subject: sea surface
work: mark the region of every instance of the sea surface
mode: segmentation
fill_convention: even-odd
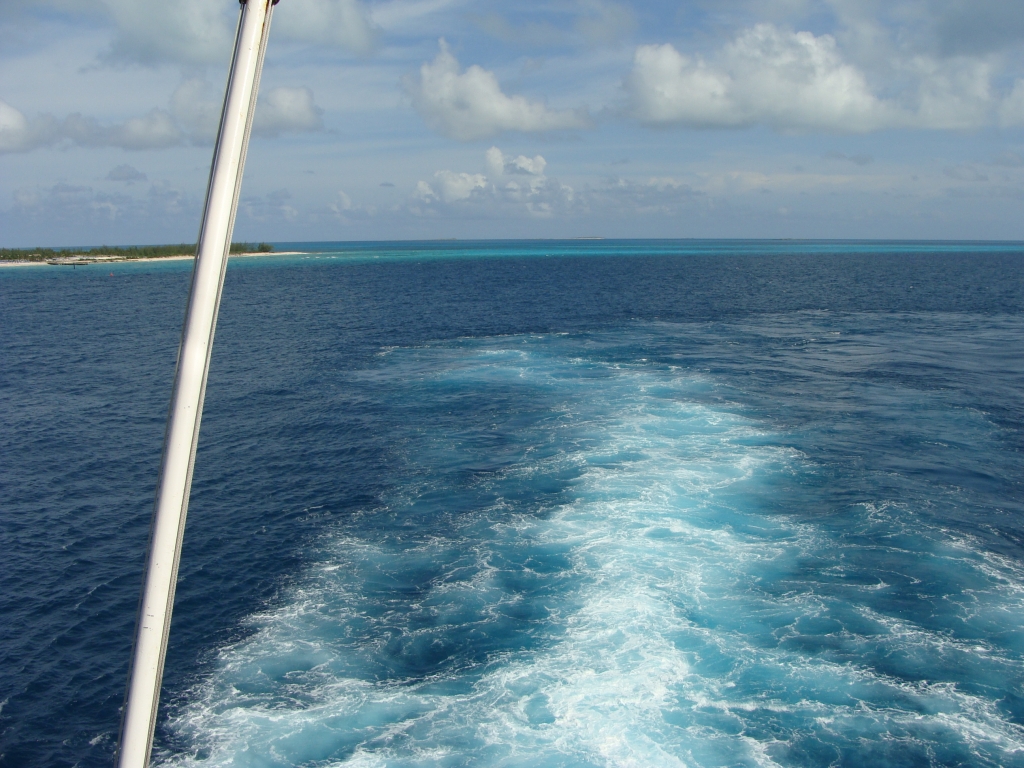
[[[1016,243],[737,241],[530,241],[277,244],[308,255],[233,259],[228,269],[202,428],[166,671],[155,763],[162,766],[529,766],[1024,766],[1024,245]],[[191,264],[175,262],[0,269],[0,766],[109,766],[114,753],[164,426]]]

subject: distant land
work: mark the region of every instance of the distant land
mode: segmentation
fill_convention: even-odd
[[[101,246],[83,249],[75,248],[36,248],[20,249],[0,248],[0,262],[44,262],[54,264],[73,264],[182,257],[193,257],[196,252],[196,244],[177,244],[173,245],[138,246]],[[267,243],[259,243],[235,242],[230,245],[230,253],[270,253],[274,251],[273,246]]]

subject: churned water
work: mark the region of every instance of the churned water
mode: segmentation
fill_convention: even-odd
[[[234,260],[228,272],[193,491],[158,736],[157,763],[170,766],[1024,766],[1024,249],[1016,244],[601,241],[548,243],[316,244],[308,256]],[[9,269],[0,274],[2,320],[0,520],[0,761],[5,765],[108,765],[113,753],[165,413],[188,277],[187,263]]]

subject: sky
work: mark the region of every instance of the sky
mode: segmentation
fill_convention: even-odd
[[[235,231],[235,240],[300,241],[550,237],[1024,239],[1024,4],[1018,0],[703,0],[624,2],[609,0],[281,0],[275,10]],[[0,247],[195,242],[239,9],[236,0],[1,0],[0,5]]]

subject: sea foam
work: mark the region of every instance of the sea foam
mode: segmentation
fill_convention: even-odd
[[[221,650],[211,671],[176,710],[172,729],[189,750],[162,758],[166,765],[541,766],[622,766],[827,765],[861,758],[879,766],[921,761],[1024,764],[1024,732],[985,691],[985,684],[1018,663],[1006,648],[960,631],[965,614],[1019,634],[1024,580],[1018,564],[981,553],[971,542],[914,517],[913,502],[873,499],[837,509],[821,483],[821,468],[778,433],[732,406],[707,404],[714,378],[646,360],[612,362],[590,355],[580,339],[540,335],[387,350],[372,375],[404,405],[433,416],[411,420],[391,437],[394,483],[381,500],[324,535],[310,550],[305,575],[272,607],[248,618],[253,635]],[[934,606],[929,622],[902,607],[892,591],[945,570],[948,581],[972,585]],[[945,673],[970,669],[980,684],[972,687]]]

